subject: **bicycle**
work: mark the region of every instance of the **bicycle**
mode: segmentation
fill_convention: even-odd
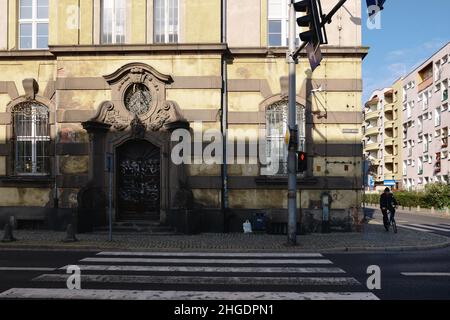
[[[390,211],[389,209],[390,215],[390,224],[393,228],[393,230],[395,234],[398,232],[396,221],[394,216],[395,214],[395,209],[394,207],[394,211]]]
[[[398,231],[396,221],[394,215],[395,217],[395,211],[396,207],[394,207],[393,210],[385,209],[387,214],[389,214],[387,222],[385,219],[384,224],[384,226],[387,232],[388,230],[389,232],[389,228],[392,226],[394,233],[397,233]]]

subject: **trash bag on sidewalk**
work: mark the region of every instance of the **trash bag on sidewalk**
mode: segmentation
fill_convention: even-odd
[[[249,220],[247,220],[243,223],[243,227],[244,233],[252,233],[252,226]]]

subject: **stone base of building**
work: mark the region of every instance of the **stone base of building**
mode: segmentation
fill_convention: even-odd
[[[252,223],[254,229],[258,232],[258,226],[254,223],[257,216],[262,217],[264,222],[264,232],[275,234],[285,234],[287,230],[287,209],[228,209],[225,214],[221,209],[208,209],[204,208],[192,210],[170,210],[167,214],[165,225],[173,227],[177,232],[187,234],[236,232],[243,232],[243,223],[248,220]],[[64,231],[70,223],[75,224],[80,232],[93,232],[95,228],[107,225],[106,209],[101,211],[93,210],[82,212],[76,209],[61,209],[30,207],[0,207],[0,227],[3,228],[6,222],[13,220],[17,228],[38,229],[43,229],[55,231]],[[328,223],[324,222],[322,209],[303,209],[298,211],[298,228],[299,234],[323,232],[347,232],[356,231],[362,216],[361,210],[343,209],[331,209]],[[88,222],[87,215],[97,216]],[[103,219],[97,219],[100,215],[106,217]]]

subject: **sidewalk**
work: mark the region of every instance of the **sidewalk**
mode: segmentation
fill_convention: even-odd
[[[169,235],[115,234],[112,242],[108,242],[106,234],[84,234],[76,235],[79,241],[74,243],[64,243],[60,240],[65,238],[65,232],[39,231],[15,231],[14,236],[19,240],[12,243],[0,243],[0,249],[36,249],[93,250],[162,251],[268,251],[296,251],[319,252],[358,251],[372,250],[377,251],[396,251],[417,250],[439,248],[450,246],[450,238],[430,233],[423,233],[404,229],[400,229],[398,234],[386,233],[383,227],[374,223],[365,224],[363,233],[342,233],[302,235],[298,237],[299,246],[293,247],[286,246],[286,236],[282,235],[250,234],[204,234],[191,236],[187,235]]]

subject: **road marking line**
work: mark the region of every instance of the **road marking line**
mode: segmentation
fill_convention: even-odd
[[[56,270],[56,268],[52,268],[36,267],[0,267],[0,271],[48,271],[52,271]]]
[[[158,256],[165,257],[246,257],[250,258],[252,257],[261,258],[265,257],[270,258],[270,257],[277,258],[316,258],[323,257],[323,255],[319,253],[224,253],[202,252],[172,252],[174,253],[166,252],[101,252],[96,255],[103,256],[127,256],[154,257]]]
[[[257,264],[332,264],[331,260],[323,259],[312,259],[296,260],[292,259],[286,260],[281,259],[277,260],[263,259],[189,259],[167,258],[163,259],[151,258],[86,258],[79,261],[84,262],[98,262],[121,263],[174,263],[179,264],[183,263],[192,264]]]
[[[422,224],[411,224],[412,226],[424,228],[433,230],[446,232],[450,232],[450,229],[446,229],[432,226],[430,226]]]
[[[440,272],[433,272],[435,273],[429,272],[430,273],[422,272],[417,272],[415,273],[411,272],[409,273],[405,272],[400,274],[407,276],[429,276],[446,277],[450,277],[450,273]]]
[[[137,266],[115,265],[78,265],[82,271],[113,271],[136,272],[200,272],[223,273],[299,273],[345,273],[345,271],[339,268],[313,268],[291,267],[214,267],[192,266]],[[63,267],[59,270],[66,270],[68,266]]]
[[[250,285],[254,286],[263,285],[281,285],[286,286],[290,285],[311,286],[321,285],[326,286],[330,285],[337,286],[344,286],[361,285],[356,279],[351,277],[215,277],[193,276],[153,276],[131,275],[81,275],[81,283],[89,282],[100,283],[155,284],[191,285]],[[66,282],[70,275],[64,274],[45,274],[33,279],[33,281],[50,282]]]
[[[5,298],[14,299],[20,298],[29,299],[80,299],[113,300],[379,300],[373,293],[369,292],[218,292],[184,291],[147,291],[125,290],[79,290],[57,289],[50,289],[44,288],[40,289],[30,288],[14,288],[0,294],[0,298],[5,299]]]
[[[412,227],[408,225],[409,226],[405,225],[398,225],[398,227],[400,227],[413,230],[423,232],[433,232],[430,230],[428,230],[420,228]]]

